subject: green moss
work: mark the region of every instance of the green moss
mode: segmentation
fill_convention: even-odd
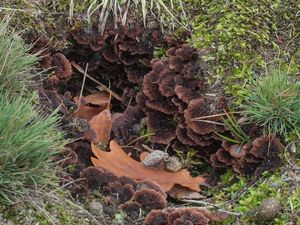
[[[278,173],[272,174],[265,172],[260,179],[250,186],[245,178],[239,178],[239,181],[224,188],[224,187],[218,191],[214,190],[213,198],[214,198],[217,204],[219,203],[223,206],[222,202],[227,202],[229,199],[229,204],[225,204],[227,210],[243,214],[239,217],[229,217],[223,224],[232,224],[237,221],[252,225],[261,224],[276,224],[281,225],[290,222],[297,222],[297,215],[300,211],[300,204],[299,195],[300,191],[299,187],[292,182],[289,182],[286,178],[287,174]],[[262,221],[258,221],[257,215],[259,206],[266,198],[274,197],[280,201],[282,205],[282,209],[278,214],[278,216],[271,221],[264,223]],[[222,184],[230,184],[233,177],[230,171],[222,176]]]
[[[153,53],[155,58],[160,58],[165,57],[167,56],[166,51],[167,53],[167,49],[161,47],[157,47],[154,49],[154,53]]]
[[[81,225],[96,224],[92,222],[92,218],[87,215],[83,212],[84,208],[76,207],[65,200],[69,198],[67,193],[63,191],[60,193],[56,193],[50,197],[46,195],[42,195],[37,197],[33,199],[28,199],[27,205],[21,204],[17,204],[10,208],[0,208],[1,211],[0,216],[0,223],[3,224],[19,225],[20,224],[38,224],[42,225],[57,224],[65,224],[72,225],[83,224]],[[3,223],[4,220],[7,223]]]
[[[221,0],[200,0],[201,4],[198,15],[193,22],[194,33],[190,41],[193,46],[197,48],[205,48],[211,52],[203,58],[214,68],[213,77],[225,78],[227,93],[237,96],[242,92],[244,82],[264,69],[265,63],[278,57],[284,62],[289,62],[295,55],[298,61],[300,57],[296,53],[300,48],[295,45],[299,39],[300,31],[300,23],[296,13],[300,8],[300,3],[296,0],[290,0],[286,1],[278,0],[249,1],[239,0],[233,0],[229,1]],[[289,33],[289,37],[283,36],[284,32]],[[285,43],[289,43],[288,47]]]

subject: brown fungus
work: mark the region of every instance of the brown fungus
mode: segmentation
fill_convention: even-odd
[[[150,70],[149,63],[153,57],[153,53],[155,42],[156,41],[151,38],[153,30],[146,30],[140,23],[133,23],[129,25],[119,25],[117,29],[111,26],[107,26],[103,34],[97,31],[95,27],[89,30],[77,30],[72,32],[73,40],[77,45],[76,51],[70,52],[69,57],[83,67],[88,63],[89,65],[87,72],[97,79],[103,79],[103,74],[109,74],[109,78],[111,89],[122,95],[123,91],[125,88],[134,90],[134,85],[143,83],[143,77]],[[126,97],[124,102],[122,102],[123,107],[128,106],[128,100]],[[131,93],[135,98],[136,92],[127,90],[127,93]],[[157,40],[162,41],[163,39]]]
[[[158,210],[154,210],[149,213],[144,221],[143,225],[207,225],[212,223],[213,222],[220,221],[224,219],[225,218],[219,215],[214,215],[202,209],[196,208],[166,208],[168,209]]]
[[[134,191],[133,186],[130,184],[126,184],[124,185],[118,181],[113,181],[115,182],[110,182],[105,186],[103,188],[104,192],[112,196],[113,196],[121,202],[123,203],[128,201],[132,198]]]
[[[194,119],[198,117],[204,117],[222,113],[225,106],[222,95],[218,89],[217,94],[208,95],[215,90],[209,90],[208,86],[205,82],[205,69],[198,66],[206,63],[197,63],[200,59],[196,50],[185,44],[173,47],[167,51],[167,58],[155,59],[151,60],[152,70],[144,76],[142,91],[137,95],[136,100],[138,107],[147,115],[147,127],[150,132],[155,133],[151,137],[151,141],[158,144],[170,145],[170,143],[180,142],[188,147],[196,148],[218,144],[212,153],[214,153],[220,148],[221,140],[214,132],[224,132],[224,128],[221,123],[222,119],[220,116],[212,117],[205,121],[195,121]],[[209,159],[209,155],[205,158]]]
[[[174,123],[172,117],[162,113],[152,111],[154,112],[151,112],[147,113],[147,126],[151,133],[155,134],[151,136],[151,140],[157,143],[163,144],[167,144],[171,142],[176,136],[176,128]]]
[[[143,223],[143,225],[168,225],[168,213],[161,210],[152,210],[147,216]]]
[[[123,204],[120,207],[126,214],[131,216],[133,217],[137,217],[139,215],[140,211],[140,210],[142,207],[142,205],[140,203],[136,202],[127,202]]]
[[[210,115],[210,112],[207,104],[204,98],[197,98],[199,99],[191,100],[190,102],[187,109],[185,111],[184,115],[188,125],[190,129],[199,134],[205,134],[210,133],[215,130],[216,130],[216,125],[212,123],[208,122],[206,122],[192,121],[193,118]]]
[[[147,180],[142,180],[144,181],[139,181],[136,186],[136,190],[151,189],[152,189],[158,192],[163,196],[166,198],[167,198],[167,196],[165,192],[163,191],[159,185],[151,181]]]
[[[212,155],[210,159],[214,167],[232,167],[238,173],[243,176],[258,175],[267,170],[273,171],[279,167],[281,163],[280,154],[283,148],[283,146],[278,138],[273,135],[268,135],[259,137],[250,142],[243,145],[235,144],[230,144],[229,142],[223,141],[222,146],[216,153]]]
[[[113,182],[118,180],[117,176],[110,172],[106,172],[103,170],[99,168],[91,167],[87,167],[89,168],[85,168],[81,173],[81,178],[85,178],[87,180],[88,184],[91,189],[98,189],[98,188],[108,184],[109,182]]]
[[[52,55],[52,63],[51,63],[54,68],[55,76],[56,76],[60,79],[62,79],[66,80],[70,79],[70,78],[72,74],[72,67],[70,63],[66,57],[66,56],[61,53],[56,53]]]
[[[162,195],[158,192],[154,190],[150,189],[143,189],[139,190],[134,193],[133,200],[141,204],[143,209],[149,211],[153,209],[162,209],[166,207],[166,201],[165,196]]]

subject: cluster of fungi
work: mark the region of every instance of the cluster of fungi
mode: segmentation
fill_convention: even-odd
[[[102,34],[93,30],[86,31],[80,30],[71,32],[70,39],[73,44],[64,54],[53,50],[48,40],[41,37],[32,51],[37,52],[42,50],[43,57],[40,62],[40,67],[52,70],[53,74],[45,83],[44,88],[41,92],[41,98],[49,100],[53,108],[61,106],[60,111],[64,117],[62,121],[64,126],[69,126],[72,122],[72,115],[69,111],[69,106],[76,107],[76,103],[72,103],[72,97],[78,96],[80,88],[78,80],[72,80],[72,67],[70,62],[74,61],[83,68],[87,65],[87,73],[91,75],[96,79],[106,82],[108,87],[121,96],[119,104],[113,104],[112,111],[114,115],[111,137],[121,145],[125,145],[139,138],[144,127],[151,133],[150,142],[157,148],[166,148],[171,155],[178,151],[187,152],[192,149],[215,169],[232,167],[238,174],[245,176],[257,175],[266,170],[276,169],[280,164],[279,153],[282,148],[280,140],[273,135],[253,137],[252,141],[241,146],[223,140],[218,133],[230,135],[229,131],[222,123],[222,114],[227,108],[224,96],[216,87],[212,89],[206,82],[207,67],[197,50],[184,43],[162,38],[160,31],[156,29],[146,31],[141,25],[134,23],[117,29],[107,28]],[[92,190],[97,189],[104,193],[109,203],[109,196],[114,197],[120,208],[135,218],[140,209],[150,212],[143,224],[208,224],[217,219],[206,211],[195,208],[185,209],[167,208],[166,194],[156,184],[149,181],[136,181],[127,177],[118,177],[108,171],[93,167],[90,159],[93,155],[88,140],[81,140],[71,144],[70,149],[60,157],[69,157],[64,165],[75,164],[77,169],[69,179],[84,179],[72,188],[72,194],[85,196]],[[153,53],[155,45],[168,46],[166,57],[154,58]],[[82,136],[86,129],[79,130],[73,129],[67,131],[71,138],[77,138]],[[63,82],[68,92],[60,93],[55,87]],[[140,147],[144,139],[135,142],[135,149]],[[81,121],[81,128],[89,125]],[[132,155],[138,157],[138,152],[132,151]],[[74,90],[73,85],[79,87]],[[73,88],[68,89],[68,85]]]
[[[152,60],[152,70],[144,76],[142,92],[139,93],[136,98],[138,107],[146,114],[147,127],[154,135],[150,137],[153,142],[165,145],[172,143],[174,149],[183,150],[187,150],[190,148],[194,148],[198,150],[200,156],[209,161],[209,157],[210,147],[221,140],[214,132],[224,132],[224,127],[213,123],[220,121],[220,117],[213,117],[214,122],[208,121],[199,122],[192,120],[195,118],[219,113],[226,107],[224,99],[215,95],[207,95],[210,91],[204,80],[206,69],[198,65],[199,58],[196,50],[190,47],[186,43],[177,48],[172,46],[167,52],[167,58]]]

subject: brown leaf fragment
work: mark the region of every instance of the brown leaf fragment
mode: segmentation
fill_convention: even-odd
[[[101,112],[90,120],[89,123],[91,129],[85,133],[87,138],[90,142],[95,144],[99,143],[107,145],[110,139],[110,135],[112,126],[112,118],[111,113],[109,109],[106,109]]]
[[[76,105],[79,106],[77,110],[72,115],[76,118],[84,119],[89,121],[90,120],[108,107],[109,101],[109,96],[107,93],[103,92],[97,92],[81,98],[81,103],[79,104],[79,97],[74,97],[73,99]]]
[[[110,101],[110,97],[108,93],[106,92],[96,92],[84,97],[82,97],[82,100],[83,104],[87,105],[90,104],[99,106],[103,106],[107,107]]]
[[[110,147],[111,151],[107,152],[101,150],[94,144],[92,144],[92,150],[97,158],[92,157],[91,159],[94,166],[106,169],[118,176],[126,176],[132,178],[132,179],[143,180],[147,179],[156,183],[166,192],[171,190],[172,187],[176,184],[183,186],[195,191],[200,191],[199,185],[205,184],[205,178],[201,177],[191,177],[189,171],[185,169],[179,171],[175,173],[164,170],[159,170],[151,168],[144,167],[143,164],[133,159],[125,153],[119,144],[112,140],[110,143]]]
[[[197,192],[191,190],[185,187],[183,187],[179,185],[174,185],[171,190],[167,192],[168,195],[173,198],[180,199],[201,199],[206,198],[206,197]]]
[[[84,119],[88,121],[90,120],[96,115],[102,112],[105,109],[102,107],[94,107],[90,106],[80,105],[78,109],[73,113],[73,115],[75,118]]]

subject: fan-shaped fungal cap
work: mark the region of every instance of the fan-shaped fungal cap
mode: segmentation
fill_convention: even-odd
[[[143,225],[168,225],[168,213],[161,210],[152,210],[147,216],[143,223]]]
[[[116,181],[118,180],[117,176],[116,176],[110,172],[106,172],[99,168],[91,167],[87,167],[89,168],[85,168],[81,173],[81,178],[85,178],[87,181],[91,189],[96,189],[104,185],[106,185],[110,182]]]
[[[198,117],[210,115],[209,108],[208,108],[204,98],[199,98],[197,99],[191,100],[189,104],[187,109],[185,110],[184,115],[186,119],[188,125],[190,129],[192,129],[195,133],[202,134],[206,134],[216,130],[216,125],[212,123],[209,122],[211,121],[206,122],[194,121],[191,120]]]
[[[126,185],[121,184],[119,181],[115,181],[113,182],[109,182],[105,187],[104,185],[103,190],[113,196],[116,196],[119,201],[123,203],[131,199],[134,193],[133,186],[129,184],[124,184]]]
[[[68,78],[69,80],[72,74],[72,67],[70,63],[67,58],[63,54],[59,53],[55,53],[57,54],[52,55],[52,66],[54,66],[55,74],[58,78],[67,80]]]
[[[139,212],[142,207],[142,205],[140,203],[136,202],[127,202],[123,204],[120,207],[125,213],[130,215],[131,216],[138,216]]]
[[[143,209],[147,210],[158,209],[162,209],[166,207],[166,201],[165,197],[158,192],[154,190],[150,189],[143,189],[135,192],[133,198],[134,200],[142,205]]]
[[[158,192],[163,196],[165,197],[163,198],[167,198],[167,194],[163,191],[159,185],[151,181],[147,180],[145,180],[138,182],[138,183],[136,187],[136,190],[151,189],[152,189]]]
[[[150,213],[149,213],[144,221],[144,225],[207,225],[211,222],[218,221],[220,221],[224,219],[224,217],[217,215],[210,214],[210,213],[204,210],[197,208],[166,208],[168,209],[160,210],[154,210]]]
[[[270,157],[278,157],[279,153],[282,151],[283,147],[279,139],[272,135],[266,135],[268,136],[263,136],[256,139],[252,142],[252,147],[250,151],[250,153],[254,155],[255,157],[263,159],[263,158]]]
[[[151,136],[151,140],[155,142],[163,144],[167,144],[171,142],[176,136],[176,132],[174,124],[172,124],[172,117],[168,117],[167,115],[160,113],[151,112],[147,114],[147,125],[148,129],[155,134]]]
[[[197,225],[204,225],[209,224],[209,219],[205,217],[202,213],[202,212],[192,208],[186,208],[184,209],[178,209],[171,212],[168,216],[168,223],[174,225],[186,224]]]

